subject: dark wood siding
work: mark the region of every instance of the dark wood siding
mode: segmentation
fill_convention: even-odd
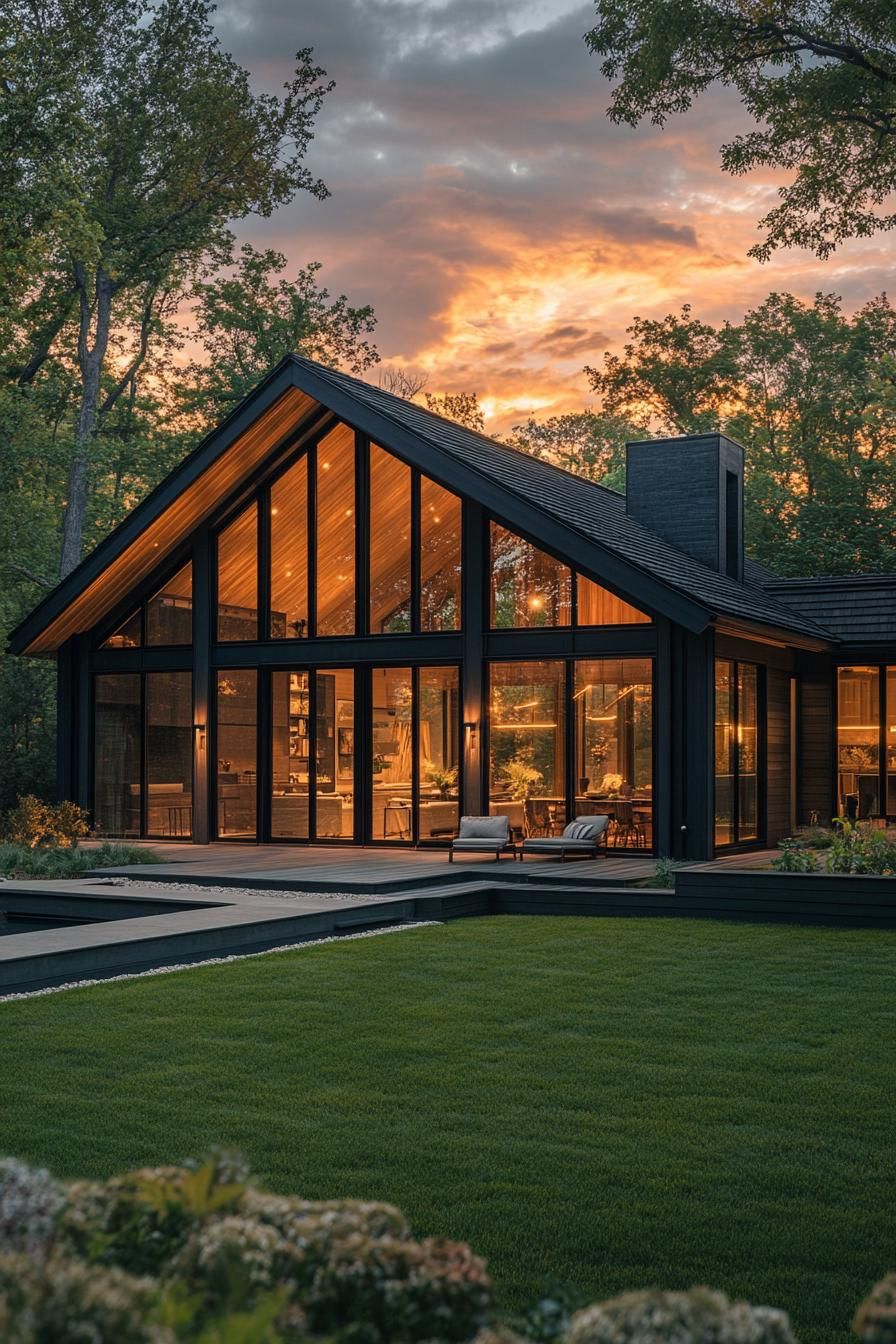
[[[767,779],[766,807],[767,813],[767,843],[774,846],[780,838],[789,834],[791,813],[790,804],[790,677],[788,673],[776,668],[768,667],[766,681],[766,702],[767,732],[766,745]]]
[[[828,824],[834,813],[835,784],[833,771],[835,708],[833,700],[833,675],[831,662],[828,658],[805,655],[801,661],[799,703],[799,769],[798,823],[806,825],[812,812],[817,812],[822,824]]]

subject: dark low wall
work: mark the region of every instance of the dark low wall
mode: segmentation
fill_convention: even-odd
[[[896,878],[826,874],[794,874],[749,870],[725,870],[715,871],[682,869],[677,873],[675,893],[682,914],[711,914],[717,917],[771,920],[784,922],[896,927]]]

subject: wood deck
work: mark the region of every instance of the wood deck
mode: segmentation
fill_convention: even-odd
[[[146,842],[160,857],[161,863],[107,870],[143,880],[323,892],[385,893],[485,880],[503,883],[560,882],[568,886],[607,887],[633,886],[650,880],[655,875],[656,857],[634,853],[608,854],[595,860],[573,860],[563,863],[550,859],[527,858],[524,864],[505,856],[499,862],[459,858],[449,865],[446,851],[376,847],[213,844],[203,845]],[[767,850],[722,858],[696,867],[766,867],[774,851]]]

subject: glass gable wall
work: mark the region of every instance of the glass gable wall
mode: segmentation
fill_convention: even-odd
[[[211,638],[217,645],[270,642],[271,652],[238,657],[222,648],[213,653],[210,709],[192,707],[192,675],[182,664],[166,669],[158,652],[193,642],[193,566],[184,563],[99,645],[105,661],[96,676],[96,814],[107,834],[185,837],[193,833],[192,771],[209,769],[211,834],[225,840],[442,843],[457,832],[462,801],[462,718],[470,714],[467,766],[487,791],[489,811],[509,814],[516,835],[558,834],[569,818],[604,811],[611,816],[611,842],[623,848],[652,846],[652,662],[650,658],[524,657],[529,632],[650,623],[649,616],[495,521],[487,523],[491,562],[481,577],[491,596],[484,628],[520,632],[520,656],[489,663],[488,705],[462,708],[461,664],[403,656],[401,643],[381,646],[398,652],[342,667],[322,666],[314,641],[342,637],[443,635],[462,630],[462,555],[465,544],[479,557],[480,543],[464,537],[461,497],[340,423],[306,445],[212,533]],[[107,650],[136,650],[125,672],[112,674]],[[284,663],[283,642],[301,640],[308,653]],[[433,644],[458,656],[461,645]],[[481,607],[470,614],[479,627]]]

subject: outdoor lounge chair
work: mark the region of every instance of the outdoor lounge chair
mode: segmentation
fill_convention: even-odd
[[[606,844],[606,836],[609,820],[608,815],[593,815],[577,818],[564,828],[562,835],[555,837],[533,837],[524,841],[520,853],[520,860],[524,860],[526,854],[540,854],[558,857],[565,862],[567,855],[596,858],[602,841]]]
[[[449,852],[449,862],[453,862],[454,853],[482,853],[493,854],[497,862],[504,850],[509,850],[513,856],[516,852],[515,842],[511,839],[509,817],[500,816],[461,817],[458,837],[453,840]]]

